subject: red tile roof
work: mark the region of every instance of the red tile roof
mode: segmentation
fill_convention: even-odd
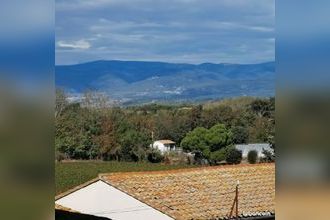
[[[236,165],[176,170],[164,171],[138,172],[103,174],[99,176],[102,180],[143,202],[176,219],[220,219],[231,218],[235,213],[235,208],[233,211],[233,204],[236,194],[235,192],[237,181],[239,181],[239,217],[270,215],[275,213],[275,164],[257,164],[255,165]]]

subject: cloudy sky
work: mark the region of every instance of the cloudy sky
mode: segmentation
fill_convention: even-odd
[[[141,60],[175,62],[196,63],[210,62],[219,63],[256,63],[275,60],[275,0],[68,0],[56,0],[56,64],[71,64],[97,60]]]

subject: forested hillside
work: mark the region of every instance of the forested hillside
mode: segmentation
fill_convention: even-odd
[[[112,60],[108,61],[103,60],[73,65],[56,66],[56,86],[70,92],[72,96],[78,96],[87,90],[103,92],[111,96],[111,98],[123,104],[128,105],[164,101],[173,102],[209,100],[241,96],[249,96],[266,97],[275,95],[275,62],[271,62],[256,64],[224,64],[204,63],[199,65],[156,62],[128,61],[116,61]]]
[[[229,138],[227,145],[243,143],[270,142],[275,132],[275,123],[274,118],[275,102],[274,98],[259,99],[246,97],[199,104],[164,105],[156,104],[128,107],[121,107],[109,105],[106,101],[94,94],[87,94],[81,103],[68,103],[64,92],[58,90],[56,94],[55,131],[55,148],[57,159],[88,159],[134,161],[141,161],[146,160],[151,150],[150,145],[153,140],[164,139],[169,139],[174,141],[186,151],[193,150],[185,146],[191,132],[202,129],[214,131],[215,136],[220,132],[226,132]],[[211,159],[212,148],[209,157]],[[181,143],[185,137],[185,142]]]

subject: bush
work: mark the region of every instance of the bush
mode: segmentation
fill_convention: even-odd
[[[199,151],[195,151],[194,153],[193,151],[194,156],[193,159],[193,163],[199,165],[204,165],[208,163],[207,160],[206,158],[205,160],[206,157],[203,152]]]
[[[159,162],[163,161],[164,158],[160,151],[155,149],[153,149],[148,153],[148,157],[147,158],[149,162],[154,163],[161,163]]]
[[[270,163],[275,161],[275,155],[274,153],[267,150],[263,149],[264,158],[263,156],[260,161],[262,162],[269,163]]]
[[[235,147],[230,147],[227,149],[226,156],[226,162],[232,164],[239,164],[241,162],[242,158],[242,153],[241,151],[234,148]]]
[[[163,154],[164,158],[163,162],[166,164],[176,165],[183,164],[188,164],[191,162],[187,160],[189,159],[188,158],[186,154],[174,151],[170,151]]]
[[[254,164],[256,163],[258,158],[258,154],[256,150],[251,150],[250,152],[249,150],[247,157],[248,161],[250,164]]]
[[[218,162],[220,162],[226,159],[226,148],[224,148],[222,149],[211,153],[210,158],[211,163],[216,164]]]

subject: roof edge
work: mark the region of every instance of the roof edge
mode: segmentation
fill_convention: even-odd
[[[270,215],[260,216],[255,216],[243,217],[239,217],[240,220],[270,220],[275,219],[275,213],[271,213]]]
[[[77,186],[64,192],[59,194],[56,196],[55,197],[55,202],[60,199],[83,188],[84,188],[98,181],[101,181],[110,186],[115,188],[116,189],[129,196],[148,206],[173,219],[174,219],[173,217],[154,207],[144,202],[132,195],[128,194],[128,193],[123,191],[115,186],[114,186],[109,182],[104,179],[103,176],[108,174],[105,173],[105,174],[100,173],[97,177],[91,180]],[[73,212],[80,213],[76,211],[74,209]],[[59,205],[57,204],[55,203],[55,205]],[[58,210],[60,210],[59,208]]]
[[[89,185],[90,185],[100,180],[100,176],[99,176],[95,178],[86,182],[75,187],[70,189],[55,196],[55,201],[60,199],[72,193],[88,186]]]
[[[128,193],[111,184],[111,182],[103,178],[102,174],[99,174],[99,180],[112,187],[129,196],[146,205],[150,207],[155,210],[156,210],[165,215],[174,220],[175,218],[172,216],[153,206],[141,200],[135,196]]]
[[[59,210],[68,212],[77,213],[81,213],[77,211],[67,207],[60,205],[56,203],[55,204],[55,210]]]

